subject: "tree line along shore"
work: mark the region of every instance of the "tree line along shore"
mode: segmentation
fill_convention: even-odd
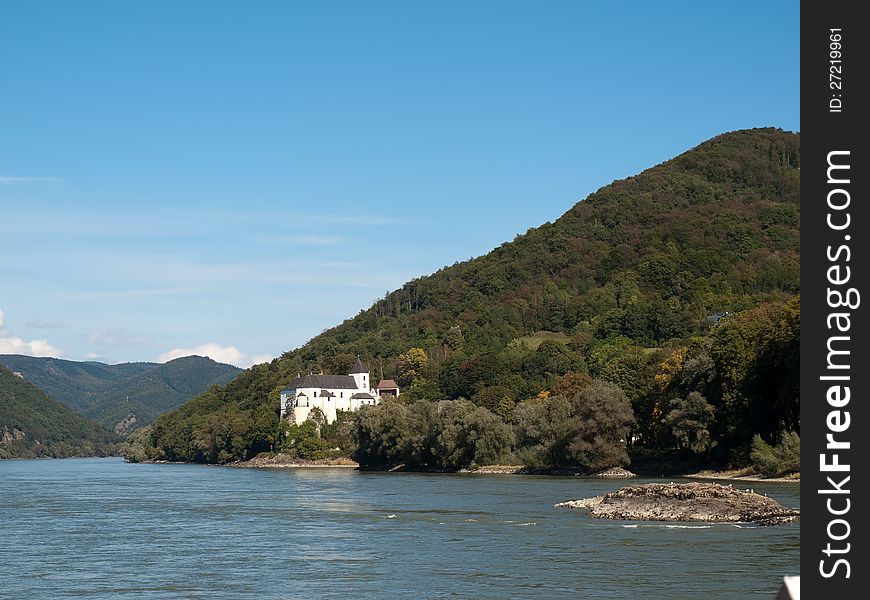
[[[487,254],[410,281],[360,313],[270,363],[252,367],[226,385],[214,387],[156,421],[131,442],[130,459],[188,461],[224,464],[247,460],[263,452],[279,451],[307,459],[347,456],[366,468],[460,469],[495,463],[522,464],[529,468],[569,468],[589,470],[630,464],[633,470],[669,472],[753,468],[765,476],[781,476],[799,470],[800,184],[800,135],[769,128],[725,133],[638,175],[612,183],[578,203],[557,220],[535,228]],[[278,422],[279,391],[299,373],[347,373],[359,356],[377,376],[394,378],[402,388],[402,397],[323,424],[317,414],[307,423]]]

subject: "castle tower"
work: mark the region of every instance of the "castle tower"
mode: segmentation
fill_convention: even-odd
[[[357,389],[367,393],[370,389],[369,372],[364,367],[359,357],[357,359],[349,375],[353,377],[357,385]]]

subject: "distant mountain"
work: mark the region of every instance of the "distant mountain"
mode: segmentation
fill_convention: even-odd
[[[26,379],[69,408],[81,414],[88,407],[93,403],[96,396],[121,381],[153,369],[157,363],[126,363],[115,365],[110,365],[97,362],[78,362],[54,358],[35,357],[20,355],[0,355],[0,363],[13,371],[21,372]]]
[[[0,458],[34,458],[49,457],[60,458],[74,456],[104,456],[114,453],[117,444],[121,441],[120,437],[103,429],[100,425],[73,412],[66,407],[50,398],[32,383],[8,370],[0,364]]]
[[[92,405],[82,413],[119,433],[124,434],[150,423],[162,413],[176,408],[213,385],[228,383],[242,370],[234,366],[215,362],[207,357],[189,356],[176,359],[134,376],[121,381],[99,394]],[[135,423],[130,423],[130,414],[135,417]]]
[[[52,358],[41,358],[18,355],[0,355],[0,363],[13,371],[19,372],[30,382],[74,411],[96,421],[108,429],[120,434],[126,434],[150,423],[161,413],[175,408],[213,385],[228,383],[242,369],[199,356],[183,357],[163,364],[153,363],[127,363],[112,365],[95,362],[78,362]]]
[[[647,388],[664,349],[688,344],[691,337],[705,333],[719,316],[752,308],[765,302],[785,302],[800,292],[800,135],[770,128],[725,133],[635,176],[613,182],[574,205],[557,220],[532,229],[486,254],[413,280],[354,316],[268,364],[254,366],[224,387],[212,389],[154,422],[150,441],[159,457],[207,462],[243,459],[273,446],[280,389],[302,372],[345,373],[358,355],[372,367],[372,377],[397,377],[405,397],[432,400],[468,398],[481,406],[510,413],[512,405],[549,391],[557,376],[570,372],[585,373],[622,384],[639,415],[648,397]],[[611,360],[629,352],[637,364]],[[637,367],[654,361],[649,377]],[[634,373],[641,373],[633,388],[627,384]],[[237,436],[222,433],[229,422]]]

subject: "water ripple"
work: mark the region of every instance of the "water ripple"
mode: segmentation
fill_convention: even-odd
[[[594,520],[579,511],[555,510],[551,505],[564,499],[598,495],[620,487],[620,482],[548,477],[487,477],[362,473],[346,469],[290,470],[246,470],[184,465],[129,465],[115,458],[54,461],[0,461],[0,520],[5,526],[0,553],[0,593],[12,598],[262,598],[266,599],[338,597],[629,598],[642,588],[645,597],[772,598],[782,574],[799,573],[799,523],[764,528],[738,524],[681,525]],[[761,483],[756,488],[789,506],[799,506],[798,485]]]

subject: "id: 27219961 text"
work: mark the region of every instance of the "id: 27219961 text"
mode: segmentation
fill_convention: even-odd
[[[831,96],[828,109],[830,113],[838,113],[842,112],[843,106],[843,34],[841,28],[831,28],[829,31],[829,87],[831,91]]]

